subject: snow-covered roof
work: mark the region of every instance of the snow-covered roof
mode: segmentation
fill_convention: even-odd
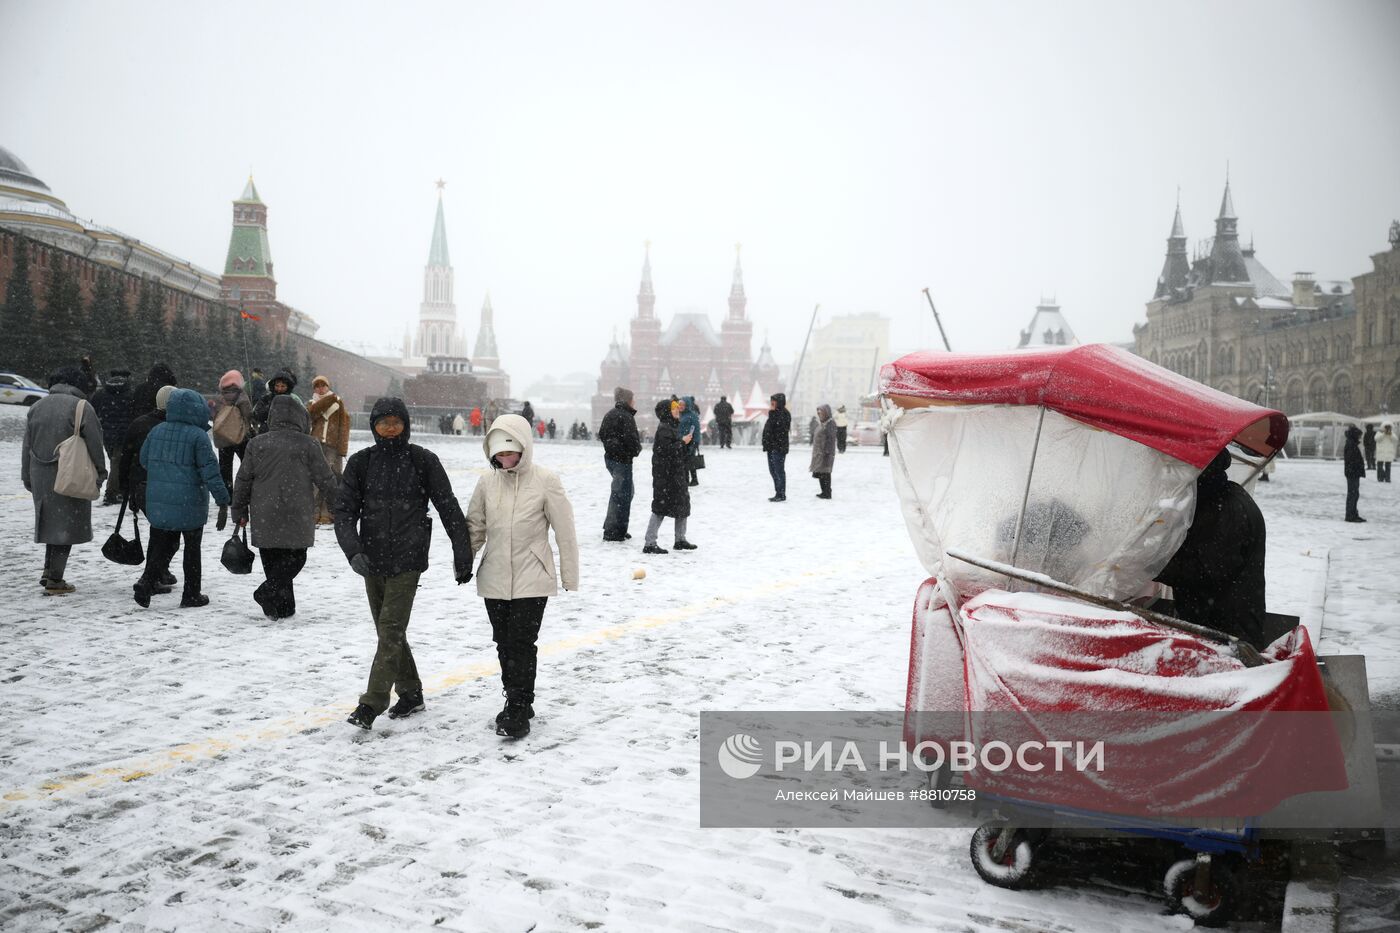
[[[666,331],[660,338],[660,344],[664,346],[673,343],[683,332],[687,326],[692,326],[699,332],[704,340],[712,346],[717,347],[722,347],[721,337],[715,333],[707,315],[701,312],[682,312],[674,315],[669,326]]]
[[[1249,282],[1253,285],[1256,297],[1270,297],[1291,299],[1292,295],[1291,287],[1283,283],[1270,273],[1255,257],[1252,250],[1245,254],[1245,265],[1249,275]]]
[[[1079,343],[1058,305],[1043,304],[1037,307],[1029,327],[1025,330],[1021,331],[1017,349],[1035,347],[1075,345]]]

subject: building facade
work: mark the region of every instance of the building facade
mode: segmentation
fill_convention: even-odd
[[[1167,242],[1167,254],[1143,323],[1134,327],[1134,351],[1157,364],[1231,394],[1294,415],[1307,412],[1333,411],[1355,416],[1400,410],[1400,228],[1391,226],[1391,249],[1371,257],[1375,269],[1352,280],[1319,280],[1301,271],[1286,285],[1263,265],[1252,246],[1242,246],[1230,186],[1227,180],[1213,237],[1188,257],[1186,234],[1178,205]]]
[[[634,390],[638,412],[649,413],[657,400],[675,395],[695,397],[703,412],[726,394],[733,403],[748,396],[755,382],[771,392],[779,391],[778,368],[766,341],[756,360],[752,354],[752,323],[748,318],[742,268],[737,249],[727,314],[717,333],[706,312],[688,310],[675,314],[664,328],[657,314],[648,243],[637,298],[637,313],[630,323],[630,343],[626,348],[614,337],[600,368],[597,393],[592,402],[592,424],[595,429],[613,403],[613,389],[623,385]]]
[[[805,424],[820,403],[830,404],[834,410],[843,404],[852,414],[859,411],[861,397],[875,391],[875,380],[879,365],[890,361],[890,319],[874,311],[836,316],[813,330],[789,402],[795,421],[801,420]]]

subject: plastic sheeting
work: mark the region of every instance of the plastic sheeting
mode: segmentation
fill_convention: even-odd
[[[1006,578],[943,556],[949,547],[1048,576],[1096,594],[1124,600],[1143,593],[1183,541],[1194,513],[1196,467],[1156,450],[1046,409],[1033,469],[1039,407],[1003,405],[973,406],[911,408],[892,421],[890,440],[895,484],[912,541],[928,573],[945,576],[965,595],[993,586],[1010,589]],[[1016,530],[1029,475],[1030,481],[1018,543]]]

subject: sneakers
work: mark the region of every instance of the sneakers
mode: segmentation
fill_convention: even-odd
[[[372,725],[377,716],[373,709],[363,703],[358,705],[354,711],[347,719],[347,723],[358,727],[367,731],[372,729]]]
[[[183,595],[180,604],[180,608],[200,608],[208,605],[210,601],[209,596],[202,594],[194,594],[192,595]]]
[[[46,579],[44,591],[46,595],[52,596],[69,594],[75,591],[76,587],[72,584],[60,579]]]
[[[661,549],[658,545],[648,544],[643,547],[643,554],[666,554],[670,552],[665,549]]]
[[[386,712],[390,719],[402,719],[425,709],[423,694],[421,690],[405,695],[400,695],[397,702]]]
[[[687,541],[678,541],[673,544],[673,548],[676,550],[695,550],[699,547]]]

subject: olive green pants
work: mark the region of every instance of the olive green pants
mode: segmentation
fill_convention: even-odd
[[[417,571],[391,576],[369,576],[364,579],[372,617],[377,630],[378,642],[369,677],[367,689],[358,701],[380,714],[384,713],[390,705],[391,687],[399,696],[420,691],[422,686],[406,633],[420,575]]]

